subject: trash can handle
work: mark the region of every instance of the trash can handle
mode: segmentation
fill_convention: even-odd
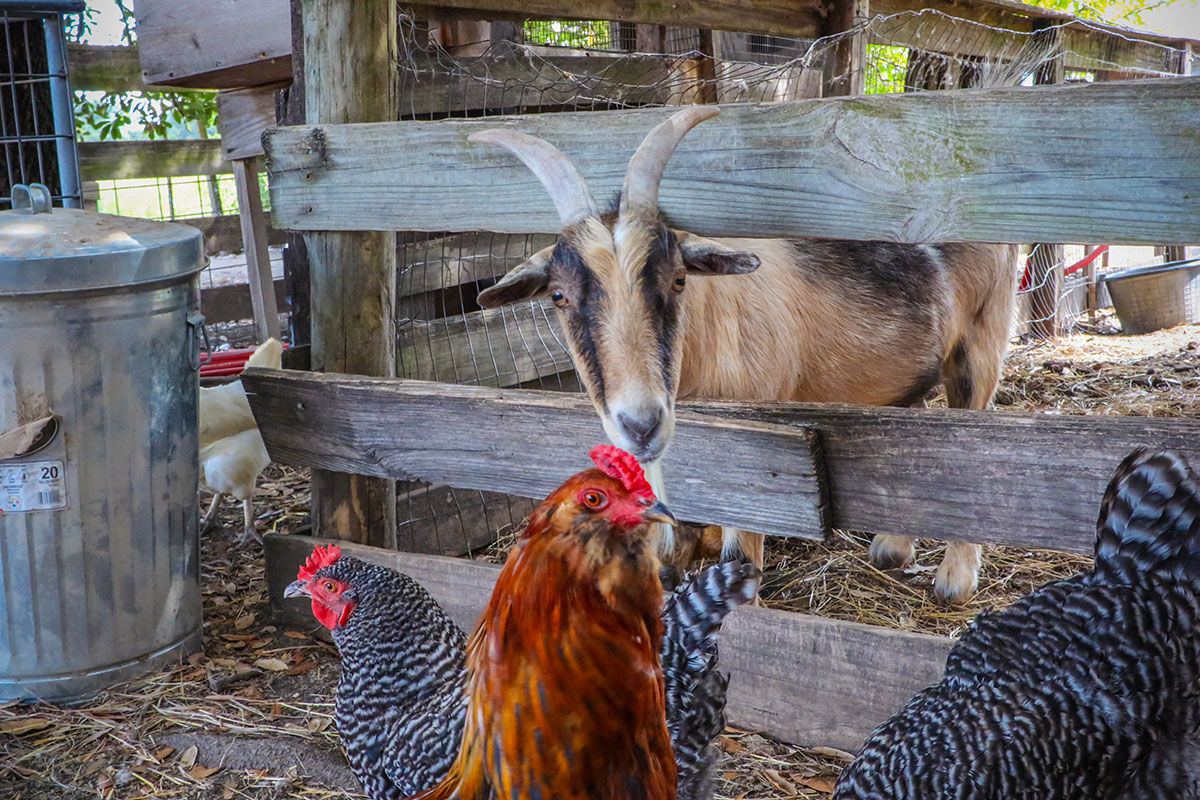
[[[52,202],[50,190],[44,184],[36,183],[26,184],[13,184],[11,191],[11,209],[16,210],[29,210],[29,214],[51,213]]]
[[[189,332],[189,358],[192,370],[199,370],[201,366],[201,353],[200,342],[203,337],[205,350],[211,353],[208,336],[205,316],[198,311],[192,311],[187,318],[187,325]]]

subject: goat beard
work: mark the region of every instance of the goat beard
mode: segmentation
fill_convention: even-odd
[[[677,543],[675,527],[671,525],[662,523],[653,523],[650,533],[652,541],[656,542],[659,555],[665,560],[675,552]],[[664,503],[668,502],[666,497],[664,476],[661,458],[642,464],[645,476],[658,500]]]

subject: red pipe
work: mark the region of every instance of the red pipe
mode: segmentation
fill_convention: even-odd
[[[247,361],[257,348],[242,348],[223,351],[215,351],[211,353],[201,353],[201,359],[200,376],[205,377],[226,377],[240,374],[243,370]],[[282,347],[286,349],[290,346],[285,343]]]
[[[1088,265],[1103,253],[1108,251],[1110,245],[1104,245],[1097,247],[1094,251],[1065,269],[1063,274],[1066,276],[1070,275]],[[1023,273],[1019,288],[1021,292],[1026,291],[1030,288],[1031,280],[1031,268],[1030,259],[1027,258],[1025,269]]]

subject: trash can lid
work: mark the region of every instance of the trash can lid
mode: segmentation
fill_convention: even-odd
[[[201,231],[189,226],[68,209],[50,207],[48,190],[37,183],[27,187],[18,184],[13,190],[13,210],[0,212],[0,295],[29,294],[129,286],[192,275],[204,267]]]

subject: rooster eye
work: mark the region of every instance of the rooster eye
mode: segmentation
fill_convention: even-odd
[[[586,506],[591,509],[596,510],[604,507],[607,501],[606,495],[598,491],[592,490],[586,492],[583,499]]]
[[[332,593],[337,589],[334,583],[328,580],[324,585],[325,591]]]
[[[561,290],[555,290],[551,295],[551,299],[555,306],[563,308],[570,304],[569,302]]]

